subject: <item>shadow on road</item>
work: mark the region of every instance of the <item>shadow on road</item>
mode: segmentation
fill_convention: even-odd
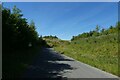
[[[69,65],[64,63],[60,63],[60,62],[65,61],[72,61],[74,60],[67,59],[59,54],[48,48],[43,48],[42,51],[40,51],[39,55],[37,55],[32,64],[27,65],[26,63],[27,69],[22,77],[23,78],[29,78],[33,79],[38,78],[56,78],[61,79],[64,77],[62,76],[61,75],[61,74],[66,72],[66,70],[73,70],[73,68]]]

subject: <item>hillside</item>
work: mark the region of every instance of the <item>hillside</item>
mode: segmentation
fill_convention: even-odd
[[[70,44],[70,42],[65,40],[62,40],[56,37],[52,36],[45,36],[44,35],[43,40],[45,40],[50,47],[57,47],[63,44],[65,45]]]
[[[81,61],[88,64],[103,70],[109,72],[113,74],[118,75],[118,34],[116,33],[112,33],[110,34],[97,36],[93,36],[85,38],[80,38],[70,41],[72,42],[67,41],[63,41],[58,39],[47,39],[48,44],[55,45],[53,46],[52,46],[56,51],[66,55],[75,59],[79,61]]]

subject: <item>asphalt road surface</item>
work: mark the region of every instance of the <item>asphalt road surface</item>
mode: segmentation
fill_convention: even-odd
[[[65,80],[70,79],[79,79],[86,78],[84,79],[90,78],[94,78],[91,80],[95,79],[96,80],[100,78],[100,80],[104,79],[105,77],[105,80],[107,80],[107,77],[110,80],[119,80],[117,79],[118,77],[109,73],[108,73],[96,68],[83,63],[75,60],[71,58],[64,55],[60,54],[56,52],[51,48],[43,48],[40,52],[36,57],[32,63],[32,64],[27,65],[26,63],[27,67],[28,65],[27,69],[23,75],[22,78],[30,78],[34,79],[37,78],[35,79],[44,78],[56,78],[67,79]]]

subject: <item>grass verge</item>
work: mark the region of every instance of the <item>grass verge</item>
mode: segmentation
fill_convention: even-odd
[[[54,49],[59,52],[64,54],[77,60],[85,63],[98,68],[102,70],[113,74],[119,76],[120,76],[120,75],[118,75],[118,46],[117,35],[115,34],[111,34],[109,35],[96,37],[84,38],[83,38],[73,41],[69,44],[62,44],[58,46],[55,46]]]

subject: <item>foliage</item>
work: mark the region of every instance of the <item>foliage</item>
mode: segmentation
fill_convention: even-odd
[[[97,36],[106,35],[114,33],[117,33],[118,31],[119,21],[114,28],[114,26],[110,26],[108,29],[104,29],[104,28],[100,30],[100,26],[97,25],[95,30],[88,32],[80,34],[77,36],[73,36],[71,40],[71,41],[76,40],[82,38],[86,38],[94,36],[97,37]]]
[[[4,51],[9,50],[7,49],[12,50],[16,50],[25,49],[29,47],[28,45],[31,44],[33,46],[38,45],[36,44],[40,41],[39,40],[38,34],[35,29],[35,24],[32,20],[30,24],[29,25],[26,18],[23,18],[23,14],[22,14],[20,9],[18,9],[15,5],[12,10],[12,12],[10,9],[4,8],[2,10],[2,17],[3,35],[2,33],[3,37],[3,47]]]
[[[117,34],[120,24],[119,26],[119,22],[118,22],[115,27],[111,26],[107,29],[101,29],[100,31],[100,29],[96,27],[96,29],[92,31],[85,33],[80,34],[77,36],[72,36],[74,37],[70,40],[72,41],[64,41],[60,40],[58,41],[56,40],[58,45],[52,47],[56,50],[56,51],[63,54],[63,53],[68,56],[73,58],[79,61],[81,61],[88,64],[103,70],[119,76],[120,76],[118,73],[118,32]],[[55,45],[56,44],[54,40],[50,39],[49,40],[49,44]]]
[[[59,39],[57,38],[59,37],[55,36],[49,35],[51,36],[44,36],[43,38],[55,39]]]
[[[44,40],[43,41],[42,37],[38,37],[38,32],[37,34],[35,24],[32,20],[28,25],[27,19],[25,18],[23,18],[23,14],[22,14],[20,9],[18,9],[15,5],[12,10],[5,8],[2,9],[2,39],[3,45],[2,43],[3,51],[3,76],[2,76],[4,79],[9,78],[19,78],[23,73],[26,69],[28,67],[24,66],[25,64],[30,65],[33,60],[34,56],[35,57],[39,52],[40,54],[41,46],[48,46]]]
[[[117,75],[118,75],[118,38],[117,40],[118,36],[115,32],[114,34],[104,35],[103,35],[96,37],[95,36],[87,38],[81,38],[73,41],[68,44],[64,44],[64,43],[60,45],[56,46],[54,46],[54,49],[59,52],[64,54],[77,60],[88,64],[103,70],[114,74]]]
[[[37,34],[35,24],[32,20],[30,24],[29,25],[26,18],[23,18],[23,14],[20,12],[22,11],[15,6],[14,5],[12,12],[10,9],[4,8],[2,10],[2,31],[3,41],[3,50],[4,54],[7,50],[7,52],[13,50],[13,51],[18,50],[24,49],[23,52],[22,51],[19,53],[20,52],[16,52],[17,54],[12,55],[14,54],[6,55],[9,57],[5,57],[4,55],[3,61],[6,62],[4,66],[5,66],[6,73],[4,74],[11,74],[12,71],[9,71],[8,70],[9,68],[6,66],[12,65],[12,61],[15,61],[16,64],[16,59],[18,59],[18,62],[17,67],[15,66],[11,66],[11,67],[10,69],[10,70],[14,70],[12,68],[16,68],[15,70],[17,70],[17,69],[20,65],[21,60],[24,60],[23,62],[25,62],[26,57],[28,57],[32,58],[34,52],[29,56],[31,51],[26,54],[25,53],[24,50],[28,49],[30,44],[31,44],[33,48],[34,46],[39,45],[47,47],[53,47],[55,50],[65,54],[66,55],[74,58],[78,60],[89,64],[93,66],[97,67],[101,69],[112,73],[118,75],[117,73],[118,67],[118,61],[117,56],[118,52],[118,46],[117,33],[119,29],[120,31],[120,22],[117,23],[116,26],[110,26],[110,28],[106,29],[101,29],[100,31],[100,26],[97,25],[95,29],[95,30],[88,32],[83,33],[78,35],[79,36],[73,36],[72,40],[70,41],[61,40],[56,36],[49,35],[51,36],[38,37],[38,32]],[[9,59],[11,59],[11,62],[10,63],[8,59],[10,56],[14,56]],[[23,53],[25,55],[24,58],[24,59],[23,58]],[[19,69],[18,73],[20,71]],[[16,73],[16,71],[13,72]],[[14,57],[15,59],[12,58]],[[22,69],[21,67],[20,69]],[[11,72],[9,73],[7,72]]]

